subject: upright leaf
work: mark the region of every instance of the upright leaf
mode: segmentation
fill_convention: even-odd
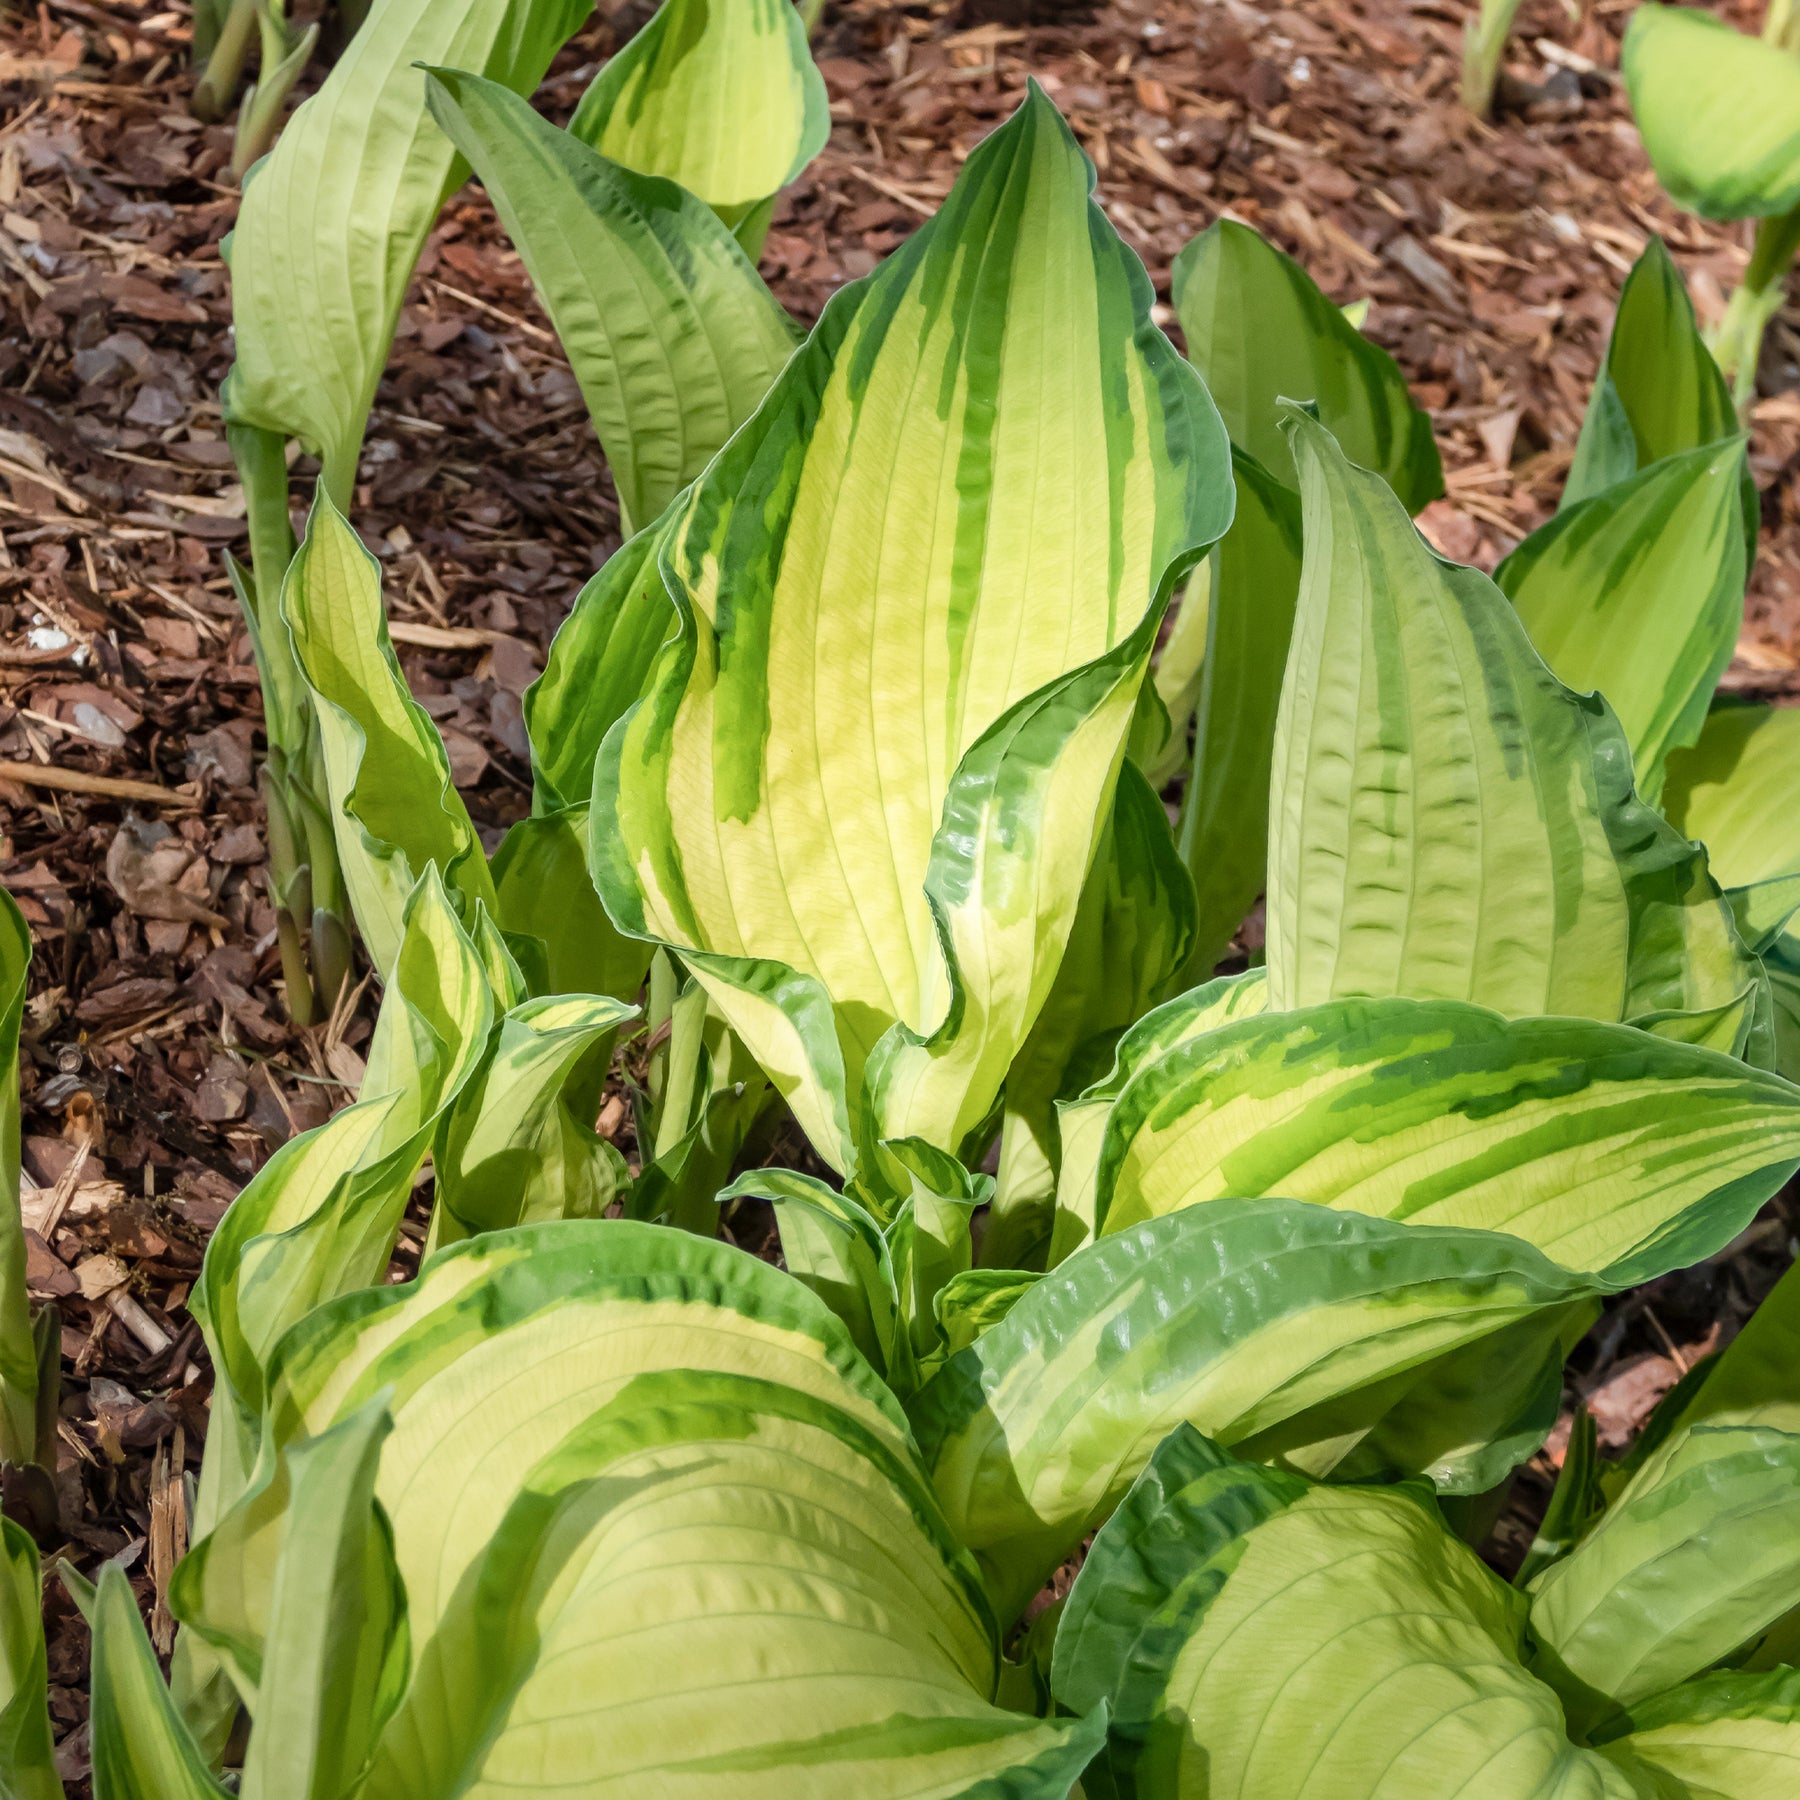
[[[1243,451],[1233,450],[1237,508],[1231,528],[1212,554],[1215,573],[1196,716],[1193,764],[1177,827],[1178,843],[1196,889],[1197,925],[1186,973],[1190,982],[1206,981],[1267,882],[1271,762],[1301,569],[1300,509],[1296,497]]]
[[[627,1181],[622,1157],[593,1130],[615,1031],[636,1009],[610,998],[577,994],[525,1002],[502,1018],[483,1065],[449,1105],[438,1140],[436,1241],[546,1218],[600,1217]]]
[[[0,1516],[0,1793],[8,1800],[63,1800],[63,1786],[56,1772],[47,1697],[47,1657],[43,1626],[41,1577],[36,1549],[28,1533],[10,1518]]]
[[[1088,1084],[1118,1035],[1161,997],[1188,959],[1193,933],[1192,885],[1173,843],[1162,801],[1129,761],[1121,767],[1109,831],[1087,883],[1058,976],[1025,1044],[1007,1074],[998,1180],[982,1254],[990,1268],[1039,1267],[1049,1234],[1059,1152],[1055,1106]]]
[[[1704,843],[1715,875],[1731,888],[1743,887],[1800,871],[1800,810],[1793,802],[1800,776],[1800,709],[1777,709],[1767,705],[1729,703],[1709,713],[1695,745],[1672,755],[1662,804],[1669,819],[1684,835]]]
[[[283,608],[305,680],[312,690],[325,753],[335,836],[359,931],[377,967],[386,975],[399,951],[403,914],[416,883],[434,867],[471,926],[477,902],[493,913],[496,903],[484,848],[452,779],[447,753],[434,723],[412,697],[392,648],[382,604],[380,569],[326,492],[320,494],[284,587]]]
[[[552,643],[543,674],[527,689],[522,707],[532,746],[535,813],[587,807],[592,792],[596,759],[607,732],[639,701],[664,642],[674,633],[676,619],[655,556],[668,520],[663,518],[625,542],[581,588]]]
[[[1560,505],[1566,509],[1666,458],[1738,435],[1739,424],[1730,389],[1700,335],[1681,276],[1661,240],[1653,237],[1624,282],[1606,356],[1594,387]],[[1746,532],[1753,548],[1757,506],[1753,486],[1747,497]]]
[[[1697,8],[1644,4],[1633,10],[1622,53],[1621,68],[1644,147],[1659,180],[1677,204],[1711,219],[1736,219],[1785,213],[1800,203],[1800,55],[1779,44],[1744,35],[1726,21]]]
[[[1286,486],[1296,484],[1295,459],[1280,428],[1279,400],[1315,401],[1319,417],[1354,462],[1384,477],[1413,513],[1444,492],[1441,464],[1428,417],[1412,400],[1394,358],[1364,337],[1297,264],[1245,224],[1223,218],[1189,243],[1175,259],[1172,294],[1192,361],[1206,380],[1235,445]]]
[[[612,162],[552,125],[503,84],[441,69],[428,78],[431,113],[478,173],[531,274],[583,392],[613,476],[626,532],[654,520],[752,411],[794,349],[798,333],[728,229],[686,188]],[[720,18],[740,18],[756,9],[742,4],[719,7]]]
[[[292,1496],[283,1548],[275,1574],[268,1631],[241,1791],[247,1800],[334,1800],[357,1791],[382,1728],[399,1702],[408,1674],[406,1607],[386,1524],[373,1496],[381,1446],[392,1426],[379,1397],[335,1426],[286,1451]]]
[[[1494,578],[1516,607],[1533,644],[1561,680],[1578,691],[1598,690],[1614,708],[1630,742],[1640,795],[1654,804],[1662,790],[1667,756],[1698,737],[1715,687],[1731,658],[1742,624],[1746,569],[1739,493],[1743,464],[1742,439],[1727,438],[1694,450],[1670,455],[1580,504],[1566,508],[1503,561]]]
[[[1510,1013],[1570,1012],[1617,1019],[1623,1007],[1631,917],[1607,833],[1589,739],[1590,707],[1560,684],[1531,647],[1514,611],[1484,576],[1436,557],[1381,480],[1350,465],[1325,429],[1296,408],[1287,417],[1300,470],[1306,546],[1291,657],[1277,725],[1270,831],[1268,946],[1271,1005],[1287,1009],[1353,993],[1467,999]]]
[[[647,945],[620,935],[606,914],[588,874],[588,815],[586,806],[516,820],[495,852],[489,868],[495,887],[496,923],[518,950],[519,940],[534,941],[542,960],[542,979],[533,990],[544,995],[602,994],[627,1003],[641,990],[650,955]]]
[[[470,68],[523,93],[535,88],[559,46],[581,24],[587,0],[377,0],[319,92],[296,109],[273,152],[251,171],[230,246],[236,355],[225,402],[231,420],[300,438],[322,461],[324,487],[340,510],[350,506],[362,436],[414,264],[441,203],[467,176],[452,146],[427,114],[422,63]]]
[[[248,1479],[264,1394],[265,1359],[282,1332],[326,1298],[379,1281],[435,1123],[482,1058],[492,1019],[492,994],[473,945],[461,929],[435,873],[427,872],[409,906],[402,941],[371,1043],[361,1101],[282,1147],[236,1198],[212,1237],[190,1307],[205,1331],[218,1382],[196,1516],[196,1535],[208,1529]]]
[[[26,1283],[27,1258],[20,1204],[20,1133],[19,1044],[31,955],[30,930],[9,892],[0,887],[0,1463],[29,1464],[37,1461],[40,1453],[38,1407],[38,1353]]]
[[[771,200],[820,152],[830,132],[829,101],[797,9],[782,0],[665,0],[655,15],[603,68],[571,118],[570,133],[628,169],[674,181],[713,208],[726,224],[737,229],[752,257],[759,253]]]
[[[1089,198],[1093,172],[1050,102],[1038,91],[969,159],[944,209],[870,277],[841,292],[762,406],[699,481],[659,553],[683,628],[660,658],[648,698],[607,740],[595,782],[594,874],[617,923],[677,947],[836,1168],[878,1137],[918,1136],[952,1152],[984,1118],[1048,994],[1094,857],[1162,604],[1192,555],[1230,523],[1224,434],[1201,386],[1150,321],[1148,279]]]
[[[228,1791],[212,1777],[173,1703],[146,1634],[129,1581],[117,1564],[104,1565],[92,1601],[89,1621],[92,1628],[90,1738],[95,1800],[226,1800]]]

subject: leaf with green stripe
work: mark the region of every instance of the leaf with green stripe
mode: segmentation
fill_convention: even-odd
[[[492,914],[497,904],[484,848],[451,777],[447,751],[432,719],[412,697],[393,650],[383,609],[379,566],[326,493],[321,492],[284,586],[283,609],[302,671],[313,695],[329,785],[335,839],[358,928],[377,968],[388,973],[399,950],[403,913],[416,882],[435,867],[471,927],[478,902]]]
[[[1055,983],[1006,1079],[998,1173],[981,1256],[988,1267],[1023,1268],[1040,1266],[1051,1228],[1059,1146],[1055,1105],[1084,1088],[1116,1038],[1165,993],[1187,960],[1193,934],[1192,883],[1175,849],[1166,812],[1151,785],[1129,760],[1120,769],[1108,834],[1089,876]]]
[[[1227,1200],[1185,1209],[1102,1237],[1039,1279],[992,1328],[947,1362],[908,1408],[927,1467],[956,1535],[976,1552],[1003,1621],[1013,1619],[1091,1527],[1106,1517],[1166,1433],[1183,1420],[1231,1444],[1279,1433],[1285,1453],[1374,1426],[1404,1392],[1403,1376],[1529,1317],[1591,1298],[1606,1284],[1560,1269],[1527,1243],[1502,1234],[1371,1218],[1290,1199]]]
[[[538,995],[605,994],[621,1002],[631,1001],[642,989],[650,955],[648,946],[619,934],[604,911],[588,873],[587,807],[531,816],[514,822],[490,861],[498,925],[519,959],[540,964],[529,988]]]
[[[1234,444],[1286,486],[1296,483],[1295,460],[1280,429],[1279,400],[1317,403],[1319,417],[1356,463],[1381,475],[1414,513],[1444,492],[1441,464],[1428,416],[1414,403],[1394,358],[1364,337],[1300,267],[1246,224],[1223,218],[1185,246],[1173,264],[1173,298],[1190,354],[1218,405]]]
[[[1196,713],[1192,773],[1183,795],[1176,837],[1196,889],[1197,929],[1186,973],[1193,983],[1208,980],[1267,881],[1271,767],[1279,706],[1301,570],[1300,510],[1296,496],[1241,450],[1233,450],[1237,508],[1231,528],[1212,554],[1214,582]]]
[[[581,0],[376,0],[319,91],[295,110],[272,153],[252,168],[228,249],[232,275],[235,355],[224,401],[229,419],[299,439],[322,460],[322,484],[340,509],[350,507],[365,422],[385,365],[401,305],[425,238],[445,198],[466,179],[466,166],[426,111],[424,64],[447,64],[476,71],[522,93],[534,89],[560,46],[589,10]]]
[[[1467,1005],[1386,999],[1241,1018],[1175,1045],[1131,1074],[1112,1105],[1097,1163],[1095,1213],[1101,1234],[1224,1197],[1277,1194],[1381,1217],[1510,1233],[1570,1270],[1597,1270],[1620,1286],[1688,1265],[1722,1249],[1800,1164],[1800,1089],[1729,1057],[1622,1026],[1568,1018],[1506,1019]]]
[[[1215,980],[1164,1003],[1142,1018],[1119,1039],[1109,1073],[1073,1099],[1058,1104],[1058,1125],[1061,1150],[1054,1226],[1049,1261],[1052,1267],[1096,1234],[1098,1171],[1112,1105],[1136,1076],[1167,1052],[1233,1019],[1262,1013],[1267,1005],[1266,973],[1259,969]]]
[[[1038,91],[968,159],[944,208],[869,277],[840,292],[757,413],[698,481],[659,552],[682,632],[663,652],[646,699],[608,738],[595,777],[594,879],[619,926],[675,946],[792,1107],[823,1157],[842,1171],[880,1137],[918,1136],[952,1152],[987,1115],[1053,984],[1103,827],[1162,607],[1193,556],[1230,523],[1225,437],[1203,387],[1152,323],[1146,274],[1090,199],[1092,169],[1050,102]]]
[[[436,1178],[434,1243],[547,1218],[598,1218],[629,1181],[624,1160],[594,1129],[617,1027],[636,1015],[636,1008],[606,997],[575,994],[527,1001],[501,1018],[482,1065],[452,1099],[438,1127],[434,1155]]]
[[[1730,389],[1700,333],[1680,274],[1661,239],[1653,237],[1625,280],[1606,354],[1594,387],[1560,503],[1565,510],[1669,457],[1737,436],[1740,426]],[[1758,512],[1755,490],[1746,470],[1743,477],[1747,549],[1753,552]]]
[[[1654,804],[1662,791],[1666,758],[1698,738],[1715,688],[1733,654],[1742,623],[1746,570],[1739,495],[1744,440],[1730,438],[1661,459],[1638,474],[1557,515],[1502,562],[1494,579],[1517,609],[1532,642],[1560,679],[1578,691],[1598,690],[1612,705],[1631,744],[1639,794]]]
[[[569,131],[618,165],[677,183],[709,205],[738,235],[753,258],[759,253],[775,195],[824,148],[830,128],[828,97],[799,14],[787,0],[666,0],[653,17],[603,68],[576,108]]]
[[[1634,1772],[1644,1768],[1659,1785],[1652,1790],[1660,1800],[1669,1793],[1668,1780],[1676,1782],[1676,1800],[1788,1800],[1800,1778],[1800,1670],[1783,1668],[1755,1674],[1724,1670],[1696,1679],[1632,1709],[1630,1733],[1602,1745],[1602,1753]]]
[[[391,1525],[413,1638],[410,1685],[378,1745],[363,1792],[407,1800],[496,1799],[525,1785],[546,1796],[646,1787],[734,1796],[993,1794],[1060,1800],[1099,1742],[1101,1719],[1042,1721],[997,1709],[998,1636],[972,1562],[947,1529],[894,1403],[821,1302],[783,1273],[721,1243],[626,1221],[572,1221],[488,1234],[436,1256],[408,1289],[372,1290],[320,1309],[286,1338],[270,1417],[274,1440],[293,1443],[384,1397],[393,1417],[373,1489]],[[177,1572],[174,1602],[209,1633],[254,1647],[300,1495],[271,1476]]]
[[[1730,1657],[1800,1602],[1800,1435],[1762,1424],[1703,1425],[1678,1431],[1653,1454],[1575,1550],[1531,1583],[1531,1625],[1537,1648],[1534,1667],[1562,1693],[1571,1724],[1583,1730]]]
[[[116,1563],[105,1563],[86,1611],[93,1634],[90,1669],[90,1743],[94,1800],[224,1800],[230,1791],[213,1778],[170,1697],[142,1621],[130,1583]]]
[[[532,744],[534,813],[547,814],[588,805],[593,787],[595,763],[606,734],[640,700],[661,648],[675,630],[675,613],[664,587],[656,553],[668,520],[664,517],[626,541],[581,588],[553,640],[543,674],[525,691],[523,713]]]
[[[217,1385],[195,1523],[196,1534],[207,1531],[242,1489],[256,1448],[267,1358],[281,1334],[322,1300],[379,1281],[438,1118],[479,1065],[492,1027],[493,1000],[485,973],[434,872],[428,871],[409,904],[400,952],[384,994],[358,1103],[280,1148],[237,1197],[209,1241],[203,1271],[188,1304],[205,1331]]]
[[[1052,1687],[1064,1706],[1110,1706],[1109,1746],[1084,1781],[1093,1800],[1297,1800],[1325,1794],[1380,1800],[1440,1800],[1451,1794],[1513,1800],[1701,1800],[1627,1772],[1610,1756],[1571,1743],[1556,1694],[1524,1669],[1525,1603],[1447,1531],[1429,1500],[1412,1490],[1312,1486],[1288,1474],[1235,1462],[1195,1431],[1173,1433],[1092,1547],[1065,1609],[1053,1664]]]
[[[1744,35],[1725,20],[1695,8],[1642,4],[1633,11],[1621,56],[1621,69],[1644,148],[1660,182],[1679,206],[1713,219],[1737,219],[1785,213],[1800,204],[1800,57],[1791,46]]]
[[[20,1155],[21,1133],[19,1046],[32,949],[28,926],[11,894],[0,887],[0,1463],[31,1464],[40,1461],[39,1356],[27,1286],[27,1254],[20,1203]]]
[[[398,1578],[385,1519],[372,1498],[379,1453],[391,1423],[379,1398],[345,1420],[286,1451],[292,1496],[282,1554],[275,1572],[268,1635],[252,1709],[254,1721],[243,1771],[243,1792],[257,1800],[331,1800],[358,1791],[382,1729],[399,1704],[408,1676],[409,1654],[405,1595]]]
[[[753,410],[795,348],[798,332],[726,226],[687,189],[608,160],[544,119],[506,85],[441,69],[427,77],[432,115],[474,167],[525,263],[579,383],[611,470],[626,534],[654,520]],[[719,7],[722,19],[755,10],[740,4]]]
[[[1714,873],[1729,887],[1744,887],[1800,871],[1800,811],[1792,801],[1800,777],[1800,709],[1779,709],[1763,704],[1728,703],[1709,713],[1695,745],[1672,755],[1662,805],[1671,822],[1687,836],[1705,844]]]
[[[1341,997],[1391,995],[1472,1001],[1511,1015],[1570,1013],[1606,1020],[1675,1011],[1710,1011],[1736,999],[1757,975],[1698,852],[1633,795],[1630,750],[1609,708],[1562,685],[1532,647],[1517,614],[1487,577],[1436,557],[1380,479],[1353,467],[1319,423],[1294,407],[1286,415],[1301,473],[1306,544],[1294,637],[1276,732],[1268,891],[1268,963],[1271,1006],[1294,1009]]]
[[[43,1627],[41,1578],[37,1551],[28,1533],[10,1517],[0,1517],[0,1795],[6,1800],[63,1800],[63,1787],[56,1771],[47,1696],[47,1654]]]

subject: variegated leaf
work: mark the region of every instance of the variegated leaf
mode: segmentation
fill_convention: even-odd
[[[1147,278],[1088,197],[1093,172],[1049,101],[1038,92],[970,158],[942,211],[869,278],[838,294],[763,406],[699,481],[659,552],[683,630],[662,655],[645,702],[609,736],[596,776],[594,879],[621,927],[674,944],[789,1102],[823,1156],[843,1170],[880,1137],[920,1136],[950,1151],[983,1119],[1052,985],[1104,822],[1162,604],[1192,555],[1230,523],[1225,436],[1201,386],[1150,321]]]

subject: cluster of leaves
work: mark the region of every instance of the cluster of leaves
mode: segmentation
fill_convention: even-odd
[[[1707,1378],[1682,1390],[1626,1465],[1601,1467],[1581,1429],[1522,1590],[1507,1589],[1450,1534],[1439,1499],[1493,1494],[1551,1430],[1565,1355],[1613,1294],[1722,1251],[1800,1163],[1800,825],[1789,804],[1797,714],[1710,707],[1737,632],[1756,515],[1730,395],[1660,245],[1632,272],[1559,515],[1488,578],[1435,556],[1409,516],[1442,490],[1436,448],[1398,370],[1285,256],[1231,222],[1196,239],[1175,273],[1186,360],[1152,321],[1149,280],[1092,200],[1089,164],[1042,92],[972,154],[940,213],[799,337],[750,264],[772,195],[822,139],[819,80],[787,0],[671,0],[558,131],[521,99],[573,20],[562,1],[377,0],[349,53],[252,179],[232,254],[240,333],[229,401],[263,531],[245,599],[305,752],[288,770],[385,988],[360,1101],[276,1154],[226,1214],[191,1300],[216,1389],[189,1552],[168,1596],[182,1634],[165,1684],[120,1570],[71,1584],[92,1624],[96,1800],[216,1797],[227,1753],[258,1800],[560,1793],[1233,1796],[1776,1796],[1800,1760],[1794,1278]],[[401,290],[460,152],[486,181],[565,343],[636,531],[582,592],[528,701],[535,805],[489,861],[385,635],[378,572],[347,522],[356,452]],[[0,1604],[0,1794],[52,1796],[35,1553],[10,1526]],[[0,1395],[12,1462],[37,1454],[37,1346],[0,1223]],[[657,1038],[635,1176],[592,1126],[615,1039],[640,1013]],[[716,1241],[717,1204],[751,1194],[773,1205],[785,1269]],[[400,1220],[428,1155],[436,1183],[427,1259],[413,1281],[384,1284]],[[304,543],[287,542],[285,435],[323,465]],[[758,1133],[786,1110],[833,1177],[766,1167]],[[1257,894],[1267,892],[1267,963],[1208,980]],[[1099,1531],[1066,1600],[1026,1622],[1047,1581]],[[14,1044],[27,946],[0,932]]]

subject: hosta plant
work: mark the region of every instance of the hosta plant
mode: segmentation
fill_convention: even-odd
[[[1715,334],[1714,347],[1743,409],[1753,397],[1762,337],[1779,306],[1800,245],[1800,15],[1788,0],[1768,0],[1762,37],[1753,39],[1703,9],[1644,4],[1632,16],[1621,57],[1625,83],[1647,154],[1662,185],[1679,205],[1710,219],[1758,221],[1750,262]]]
[[[1171,1434],[1092,1547],[1057,1628],[1051,1685],[1067,1708],[1109,1707],[1108,1745],[1083,1779],[1087,1794],[1106,1797],[1299,1800],[1329,1768],[1332,1790],[1392,1800],[1469,1790],[1501,1800],[1771,1800],[1791,1792],[1800,1761],[1800,1671],[1790,1666],[1800,1591],[1800,1394],[1793,1358],[1800,1287],[1790,1273],[1707,1377],[1604,1485],[1611,1496],[1584,1495],[1572,1545],[1511,1589],[1448,1532],[1428,1494],[1417,1487],[1331,1487],[1236,1459],[1186,1426]]]
[[[364,430],[413,268],[440,206],[476,159],[550,304],[615,472],[627,526],[646,525],[750,409],[792,347],[792,329],[710,203],[731,219],[754,251],[776,191],[819,149],[825,125],[822,85],[790,7],[673,0],[603,72],[578,114],[579,137],[550,130],[522,102],[584,14],[572,0],[378,0],[319,93],[299,108],[273,153],[253,171],[229,246],[237,356],[223,399],[249,507],[252,569],[236,573],[264,684],[271,867],[290,1003],[300,1019],[334,1001],[349,965],[350,895],[336,858],[325,759],[308,683],[289,650],[281,596],[294,547],[288,512],[287,446],[293,439],[320,459],[319,492],[349,515]],[[546,236],[545,208],[567,208]]]
[[[1092,171],[1050,102],[1037,93],[969,158],[943,210],[871,276],[840,292],[759,409],[676,507],[646,557],[644,580],[664,586],[680,618],[640,704],[607,734],[595,774],[591,855],[596,884],[619,926],[675,950],[790,1104],[822,1158],[881,1197],[903,1195],[909,1182],[885,1144],[916,1138],[952,1156],[985,1131],[1012,1064],[1048,1007],[1089,1003],[1056,985],[1085,886],[1103,848],[1157,624],[1174,582],[1231,520],[1226,436],[1203,386],[1151,322],[1148,280],[1089,197]]]

